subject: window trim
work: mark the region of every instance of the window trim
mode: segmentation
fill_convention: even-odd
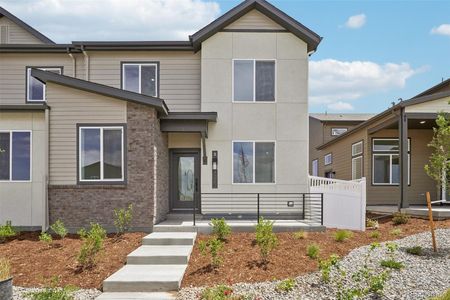
[[[232,185],[275,185],[277,181],[277,177],[276,150],[276,141],[274,140],[232,140],[231,147],[231,162],[232,166],[231,179]],[[241,142],[253,143],[253,182],[247,183],[240,183],[234,182],[234,143],[238,143]],[[255,157],[256,159],[255,152],[255,144],[258,143],[273,143],[274,145],[274,182],[269,182],[265,183],[261,182],[256,182],[255,171],[256,170],[255,165]]]
[[[352,157],[352,161],[351,172],[352,180],[358,180],[364,177],[364,160],[363,155],[360,155]],[[361,158],[361,177],[359,178],[354,178],[354,164],[354,160]]]
[[[120,87],[123,91],[125,86],[125,82],[124,71],[125,65],[152,65],[156,66],[156,96],[150,96],[152,97],[159,98],[160,96],[160,62],[158,61],[121,61],[120,64],[121,64],[120,71]],[[141,80],[139,80],[139,88],[140,92],[138,93],[142,94],[141,89]],[[141,78],[141,67],[139,67],[139,78]]]
[[[277,101],[277,59],[260,59],[252,58],[250,59],[246,58],[240,59],[242,58],[233,58],[232,61],[232,93],[231,98],[232,96],[232,103],[247,103],[245,104],[252,103],[269,103],[269,104],[278,102]],[[234,67],[235,61],[253,61],[253,100],[237,101],[235,100],[234,87]],[[256,61],[273,61],[274,63],[274,100],[272,101],[256,101]]]
[[[88,123],[90,124],[78,123],[77,126],[77,182],[78,185],[122,185],[127,184],[127,123]],[[91,180],[81,179],[81,161],[80,157],[81,153],[81,142],[80,144],[81,130],[82,128],[95,129],[105,128],[112,129],[116,129],[120,128],[122,131],[122,179],[107,179]],[[100,141],[100,175],[102,179],[104,175],[103,172],[103,163],[102,165],[103,157],[103,130],[101,130]]]
[[[351,151],[352,157],[359,156],[364,154],[364,142],[365,141],[361,140],[357,142],[356,142],[351,145]],[[361,144],[361,152],[355,153],[353,153],[353,147],[359,144],[360,144]]]
[[[9,145],[9,149],[10,153],[9,158],[9,180],[0,180],[1,183],[21,183],[32,182],[33,168],[33,137],[32,130],[0,130],[0,133],[8,133],[10,134]],[[13,164],[12,163],[12,133],[14,132],[26,132],[30,133],[30,163],[29,170],[30,168],[29,180],[13,180],[12,177]]]
[[[363,178],[364,178],[364,140],[361,140],[351,144],[351,174],[352,180],[357,180]],[[357,158],[361,158],[362,159],[361,168],[361,178],[354,178],[353,176],[353,172],[354,160],[359,159]],[[361,144],[361,152],[355,153],[353,153],[354,146],[359,145],[357,144]]]
[[[339,136],[347,132],[348,130],[348,128],[346,127],[331,127],[331,136]],[[339,134],[333,134],[333,130],[335,130],[336,129],[342,129],[340,130],[344,129],[345,131],[343,133]]]
[[[324,157],[324,166],[332,165],[333,163],[333,157],[332,152],[325,154]],[[326,158],[327,156],[331,156],[329,157],[331,158],[329,163],[326,163]]]
[[[317,158],[315,159],[313,159],[311,163],[311,175],[313,176],[317,176],[315,177],[319,176],[319,159]],[[316,162],[317,169],[317,173],[318,174],[314,175],[314,162]]]
[[[59,69],[60,71],[60,75],[64,75],[64,67],[62,66],[26,66],[25,69],[25,102],[28,103],[44,103],[47,101],[46,96],[46,85],[47,84],[43,83],[43,99],[41,100],[30,100],[29,97],[29,86],[28,88],[29,81],[28,79],[31,74],[31,69],[42,69],[46,70],[51,69]]]

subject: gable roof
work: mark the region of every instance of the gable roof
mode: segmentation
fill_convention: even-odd
[[[345,114],[335,113],[327,113],[323,114],[317,113],[309,113],[310,117],[312,117],[321,121],[325,121],[325,122],[329,121],[350,122],[362,122],[367,120],[374,116],[376,115],[374,114],[366,114],[360,113],[362,114],[350,113]]]
[[[450,87],[450,78],[446,80],[443,80],[441,83],[437,84],[426,90],[413,97],[414,98],[420,97],[426,95],[432,94],[439,90],[447,85],[449,85]]]
[[[7,10],[0,6],[0,17],[5,17],[16,24],[17,25],[22,28],[42,42],[46,44],[55,44],[54,42],[44,35],[18,18],[11,13],[7,11]]]
[[[196,51],[200,49],[201,43],[216,33],[220,31],[247,13],[254,9],[255,9],[262,13],[285,28],[292,33],[307,43],[308,47],[308,52],[315,51],[322,38],[314,32],[305,26],[266,1],[264,0],[246,0],[206,26],[189,37]]]
[[[44,83],[51,82],[69,87],[110,97],[135,103],[151,106],[164,115],[167,115],[169,110],[163,99],[158,98],[112,87],[63,75],[47,71],[36,69],[32,69],[31,75]]]

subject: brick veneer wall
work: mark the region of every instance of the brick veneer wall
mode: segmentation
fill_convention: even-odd
[[[114,229],[114,223],[113,212],[115,208],[124,208],[133,203],[133,220],[132,224],[133,230],[151,231],[154,222],[163,220],[168,210],[168,153],[167,134],[161,133],[156,110],[140,104],[127,103],[127,183],[123,185],[57,185],[49,186],[49,212],[50,224],[60,218],[71,231],[87,226],[92,222],[97,222],[110,231]]]

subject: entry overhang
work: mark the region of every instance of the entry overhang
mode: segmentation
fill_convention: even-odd
[[[217,112],[171,112],[166,116],[160,116],[161,132],[174,132],[199,133],[203,136],[207,137],[208,129],[208,122],[217,122]]]

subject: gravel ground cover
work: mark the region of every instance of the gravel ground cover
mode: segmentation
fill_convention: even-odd
[[[74,296],[75,300],[92,300],[99,296],[101,293],[99,290],[95,289],[81,289],[74,292]],[[13,290],[13,300],[30,300],[30,298],[25,296],[28,294],[28,293],[38,291],[42,289],[36,288],[14,287]]]
[[[440,229],[436,231],[439,250],[437,254],[431,250],[431,234],[427,232],[413,235],[394,241],[399,248],[395,253],[395,259],[403,263],[405,267],[399,270],[392,270],[385,285],[383,297],[369,296],[365,299],[399,299],[412,300],[427,299],[442,293],[450,287],[450,229]],[[327,284],[322,281],[319,271],[296,278],[296,285],[293,291],[282,293],[276,291],[276,287],[279,281],[255,283],[241,283],[232,285],[233,294],[245,295],[252,299],[264,300],[273,299],[301,299],[305,300],[328,299],[336,299],[337,287],[333,284]],[[370,246],[364,246],[353,250],[340,261],[341,268],[349,274],[353,273],[363,265]],[[379,264],[380,260],[387,258],[385,243],[382,243],[382,247],[374,249],[371,254],[371,267],[382,270]],[[178,295],[178,300],[198,299],[202,288],[197,287],[183,288]],[[405,248],[421,245],[424,254],[418,256],[406,253]]]

